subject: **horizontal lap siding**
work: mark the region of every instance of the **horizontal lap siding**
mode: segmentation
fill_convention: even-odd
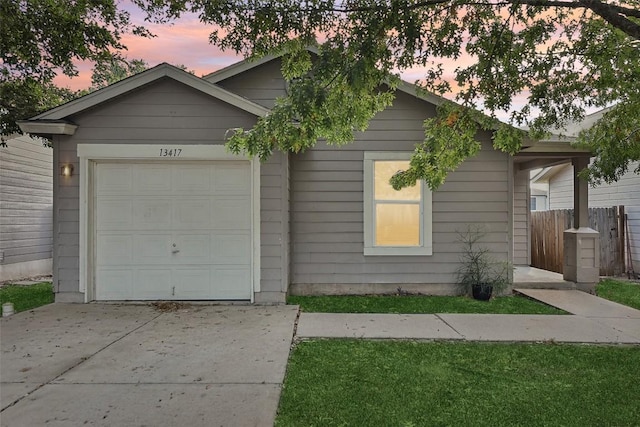
[[[559,172],[550,179],[549,184],[549,210],[566,209],[573,209],[573,167],[570,165],[566,165],[561,168]]]
[[[514,265],[529,265],[529,186],[529,170],[524,171],[519,171],[515,174],[514,187],[514,192],[513,211],[514,217],[513,221],[514,225],[514,234],[513,238],[514,244],[513,261]]]
[[[54,169],[59,170],[60,164],[74,163],[74,175],[67,180],[55,175],[56,197],[54,203],[55,228],[54,233],[56,256],[54,263],[56,289],[61,292],[73,292],[78,290],[79,278],[79,169],[76,144],[94,143],[99,144],[224,144],[226,130],[237,127],[251,128],[257,119],[251,114],[171,80],[165,79],[71,118],[79,127],[74,136],[58,137],[54,143]],[[269,291],[281,288],[281,251],[273,250],[280,238],[282,211],[278,207],[282,177],[281,173],[282,159],[276,156],[261,166],[262,197],[261,228],[261,240],[264,244],[262,262],[263,290]]]
[[[286,86],[280,70],[280,60],[274,60],[232,77],[218,83],[218,85],[234,93],[249,99],[254,102],[269,108],[274,106],[276,98],[286,95]]]
[[[410,151],[423,137],[422,121],[435,113],[433,107],[400,92],[393,107],[377,115],[366,132],[358,134],[356,142],[340,147],[334,147],[321,144],[305,153],[291,156],[291,284],[445,284],[454,282],[454,273],[458,265],[460,245],[456,242],[458,235],[469,223],[483,223],[488,232],[485,241],[496,257],[503,259],[508,257],[509,214],[508,187],[508,156],[492,150],[488,135],[484,135],[483,151],[476,157],[465,162],[433,195],[433,256],[364,256],[363,209],[363,165],[364,151]]]
[[[286,207],[287,201],[282,199],[287,197],[287,178],[286,171],[287,165],[286,156],[281,153],[276,153],[265,163],[261,164],[261,292],[285,292],[288,280],[288,268],[286,261],[288,214]]]
[[[7,141],[7,147],[0,148],[0,229],[0,249],[4,256],[0,263],[5,265],[46,259],[50,259],[52,254],[52,233],[53,229],[52,206],[52,179],[53,171],[52,166],[53,158],[51,149],[43,146],[41,141],[22,136]]]
[[[619,205],[630,206],[640,206],[640,175],[635,173],[635,170],[638,166],[638,162],[632,162],[626,173],[616,182],[609,184],[604,183],[595,187],[589,186],[589,207],[610,207]],[[552,176],[549,181],[549,191],[550,209],[573,209],[573,169],[571,165],[566,165],[559,170],[559,172]]]

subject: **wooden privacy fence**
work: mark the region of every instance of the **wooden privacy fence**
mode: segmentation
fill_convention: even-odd
[[[572,227],[573,219],[573,210],[531,211],[531,265],[537,268],[562,273],[563,257],[563,231]],[[600,233],[600,275],[607,276],[623,275],[625,269],[624,224],[625,219],[624,206],[605,208],[589,208],[589,226]]]

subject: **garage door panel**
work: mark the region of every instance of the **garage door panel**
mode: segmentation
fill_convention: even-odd
[[[251,208],[251,204],[249,200],[245,199],[238,199],[226,197],[219,197],[212,201],[212,209],[214,213],[212,217],[212,226],[214,229],[231,230],[249,229],[251,225],[251,218],[250,214]]]
[[[174,170],[174,190],[180,194],[211,194],[212,192],[211,178],[212,174],[210,165],[177,165]]]
[[[97,243],[97,256],[101,261],[101,265],[108,266],[123,266],[132,264],[133,252],[133,236],[129,235],[105,234],[98,234]]]
[[[96,195],[110,195],[129,194],[132,190],[133,186],[132,175],[132,165],[114,164],[101,164],[97,173]]]
[[[218,265],[250,265],[250,259],[245,255],[251,251],[251,237],[247,234],[243,235],[215,233],[211,235],[212,255],[212,263]]]
[[[96,298],[99,300],[128,300],[132,299],[133,279],[133,270],[127,269],[99,268],[96,273],[97,278],[96,281]]]
[[[224,164],[220,165],[213,170],[213,182],[216,195],[217,194],[249,195],[251,190],[251,183],[248,163],[241,164],[235,163]]]
[[[173,223],[174,229],[209,229],[211,226],[211,220],[213,215],[212,210],[212,204],[210,198],[181,198],[174,201],[174,221]]]
[[[178,299],[202,299],[204,295],[210,295],[211,293],[212,274],[210,268],[202,268],[198,269],[194,268],[188,269],[178,269],[173,271],[173,282],[176,286],[175,297]]]
[[[200,264],[209,265],[211,260],[211,246],[210,235],[208,231],[201,234],[176,234],[174,238],[175,248],[178,252],[174,254],[174,263],[179,264]]]
[[[134,240],[134,255],[133,264],[143,265],[147,264],[156,265],[164,265],[172,263],[172,235],[168,233],[163,234],[136,234]]]
[[[133,191],[137,194],[166,194],[171,192],[172,186],[171,172],[170,165],[163,164],[153,165],[146,165],[142,164],[133,168]]]
[[[215,269],[214,271],[216,278],[216,292],[220,299],[246,299],[246,284],[250,279],[250,275],[248,269],[244,268],[242,269]]]
[[[130,229],[133,224],[133,203],[131,200],[114,198],[115,199],[99,199],[97,203],[97,230],[123,230]]]
[[[172,223],[172,200],[169,198],[155,198],[151,199],[145,198],[141,199],[135,198],[133,202],[133,228],[139,230],[164,230],[171,229]]]
[[[172,283],[172,270],[168,268],[138,268],[134,274],[135,279],[134,298],[143,300],[156,299],[173,299],[175,292]]]

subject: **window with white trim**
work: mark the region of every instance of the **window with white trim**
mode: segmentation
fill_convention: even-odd
[[[407,170],[411,153],[385,152],[364,152],[364,255],[432,255],[432,197],[431,192],[422,180],[415,185],[398,191],[394,190],[389,183],[389,179],[399,170]]]

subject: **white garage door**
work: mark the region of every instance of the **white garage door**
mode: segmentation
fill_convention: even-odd
[[[96,165],[95,182],[95,209],[96,251],[95,286],[97,300],[169,300],[250,299],[251,287],[251,183],[249,162],[221,161],[217,162],[149,163],[100,163]]]

